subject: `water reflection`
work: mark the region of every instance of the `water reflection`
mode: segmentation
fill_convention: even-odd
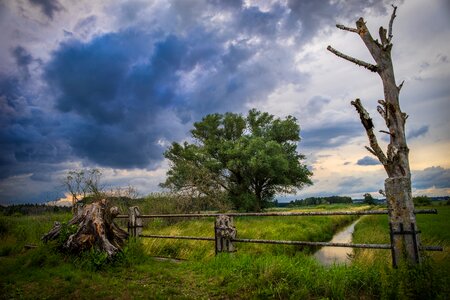
[[[315,253],[314,256],[322,265],[343,264],[350,264],[350,257],[353,252],[353,248],[333,247],[323,247]],[[334,236],[330,242],[341,243],[348,243],[352,242],[352,235],[354,231],[355,225],[360,221],[358,219],[350,225],[345,228]]]

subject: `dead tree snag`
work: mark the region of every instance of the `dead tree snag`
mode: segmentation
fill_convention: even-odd
[[[118,207],[109,207],[106,199],[104,199],[84,206],[68,223],[68,226],[76,225],[77,229],[75,233],[71,234],[63,244],[63,248],[76,253],[88,249],[95,248],[101,251],[105,251],[111,258],[120,251],[128,234],[114,223],[113,220],[119,213]],[[58,223],[41,239],[45,242],[56,239],[60,236],[62,228],[62,224]]]
[[[356,29],[341,25],[335,25],[340,29],[358,34],[374,59],[375,64],[368,63],[344,54],[328,45],[327,49],[334,54],[378,74],[382,79],[385,100],[378,100],[377,110],[385,121],[388,131],[380,131],[389,135],[390,141],[385,154],[378,143],[371,118],[359,99],[350,103],[356,108],[369,140],[370,147],[365,147],[370,153],[377,157],[389,177],[385,181],[385,192],[389,209],[389,216],[393,234],[393,262],[409,261],[416,263],[420,263],[420,257],[418,249],[420,249],[420,242],[417,235],[417,230],[411,191],[411,175],[409,163],[409,152],[405,135],[405,122],[408,116],[401,111],[399,103],[399,94],[404,82],[397,86],[395,79],[391,55],[392,43],[392,32],[393,22],[396,16],[397,7],[393,6],[393,10],[387,30],[380,26],[379,33],[380,41],[374,40],[363,18],[356,21]]]

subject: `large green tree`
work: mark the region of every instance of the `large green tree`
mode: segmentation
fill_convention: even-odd
[[[297,145],[300,140],[300,128],[295,118],[291,116],[281,119],[267,113],[252,109],[245,118],[242,114],[231,113],[219,114],[211,114],[204,117],[201,122],[194,123],[194,128],[191,132],[194,143],[173,143],[165,153],[165,157],[170,161],[170,168],[165,182],[160,185],[175,191],[181,191],[193,193],[200,197],[219,197],[219,193],[231,202],[237,210],[258,211],[269,206],[274,199],[275,193],[292,193],[306,185],[312,184],[310,178],[312,174],[302,162],[305,157],[297,152]]]

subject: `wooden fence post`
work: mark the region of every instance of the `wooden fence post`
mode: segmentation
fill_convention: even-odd
[[[132,207],[129,207],[129,214],[128,231],[129,235],[133,237],[139,237],[139,236],[142,232],[142,227],[143,227],[142,223],[142,219],[140,216],[141,214],[139,208],[136,206]]]
[[[215,253],[217,254],[220,252],[234,252],[236,251],[232,241],[236,236],[237,232],[235,227],[233,224],[233,218],[225,215],[221,215],[216,217],[215,224]]]

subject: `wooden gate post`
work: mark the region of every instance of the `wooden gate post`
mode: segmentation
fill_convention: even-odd
[[[221,215],[216,217],[215,224],[215,250],[216,256],[220,252],[234,252],[236,251],[232,241],[236,236],[237,232],[235,227],[233,224],[233,218],[229,216],[225,215]]]
[[[410,187],[405,193],[405,186],[410,186],[407,182],[411,182],[408,177],[397,177],[395,178],[387,178],[385,181],[386,198],[388,207],[392,250],[392,258],[393,266],[396,267],[400,263],[406,262],[417,263],[421,263],[420,252],[420,240],[418,234],[416,219],[414,212],[414,205],[412,200]]]
[[[141,214],[139,208],[136,206],[132,207],[129,207],[129,214],[128,231],[129,235],[133,237],[139,237],[139,236],[142,232],[142,227],[143,227],[142,223],[142,219],[140,216]]]

